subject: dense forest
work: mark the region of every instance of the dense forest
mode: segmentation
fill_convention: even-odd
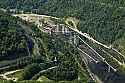
[[[1,12],[0,13],[0,33],[1,31],[0,36],[0,43],[1,41],[0,48],[0,56],[1,54],[0,59],[0,61],[5,60],[11,60],[15,58],[19,58],[21,56],[27,56],[28,54],[27,50],[27,46],[29,46],[27,42],[28,42],[28,38],[27,38],[25,34],[24,36],[24,31],[18,23],[17,25],[17,22],[15,18],[9,15],[5,14]],[[32,46],[31,49],[28,50],[30,51],[32,50]]]
[[[43,5],[47,0],[1,0],[0,3],[0,7],[8,10],[11,9],[13,9],[13,11],[16,10],[21,10],[29,12],[34,11],[35,11]]]

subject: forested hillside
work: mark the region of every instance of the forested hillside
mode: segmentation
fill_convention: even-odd
[[[9,15],[5,14],[1,12],[0,13],[0,43],[1,41],[0,48],[0,61],[5,60],[9,60],[17,58],[24,56],[27,56],[28,55],[27,46],[29,46],[27,42],[28,42],[29,39],[28,38],[24,33],[24,31],[18,23],[17,25],[17,22],[15,18]],[[32,51],[32,45],[31,47],[29,51]]]
[[[92,35],[100,41],[104,43],[109,44],[113,43],[113,41],[121,37],[122,37],[124,30],[125,30],[124,25],[124,8],[119,8],[123,4],[125,3],[118,1],[111,1],[113,2],[107,0],[107,4],[104,0],[105,3],[97,1],[85,0],[66,0],[60,0],[62,1],[56,0],[50,0],[49,2],[44,5],[45,6],[41,8],[41,13],[47,14],[59,17],[74,17],[80,20],[79,27],[83,32],[87,32],[91,34]],[[120,3],[122,4],[117,4]]]
[[[88,82],[88,77],[87,72],[84,72],[80,73],[81,71],[81,69],[79,69],[78,64],[75,60],[73,52],[74,53],[75,53],[77,57],[78,53],[72,45],[65,39],[58,37],[50,35],[47,34],[40,31],[34,24],[27,22],[24,21],[18,18],[12,16],[8,14],[1,12],[0,13],[0,43],[1,41],[0,48],[0,78],[1,80],[6,79],[10,79],[8,78],[2,78],[1,73],[19,69],[19,74],[18,72],[15,78],[14,76],[15,79],[20,81],[29,80],[45,79],[45,78],[49,80],[53,83],[53,81],[71,81],[75,80],[79,82],[82,81]],[[78,76],[82,76],[83,78],[79,80],[78,81]],[[40,71],[44,71],[43,73],[39,73]],[[11,75],[7,77],[14,77],[12,76]],[[44,76],[44,78],[40,77],[43,76]],[[56,60],[55,62],[55,58],[56,56]],[[6,83],[8,81],[4,82]]]
[[[43,83],[80,83],[87,82],[91,81],[91,80],[86,69],[85,64],[81,59],[85,55],[93,60],[91,57],[91,55],[96,57],[96,54],[100,59],[100,56],[104,58],[103,61],[108,61],[109,65],[102,62],[96,62],[96,66],[90,59],[90,62],[92,66],[94,73],[96,72],[102,80],[107,83],[112,83],[118,81],[117,83],[125,81],[124,76],[125,66],[124,61],[125,63],[125,22],[125,0],[0,0],[0,8],[5,9],[7,12],[0,11],[0,80],[15,80],[24,83],[36,83],[43,80]],[[59,25],[59,27],[69,27],[70,25],[78,29],[84,33],[88,33],[91,37],[100,42],[110,47],[111,48],[104,48],[105,46],[98,45],[95,42],[84,39],[89,45],[85,45],[79,40],[77,45],[73,46],[72,41],[75,42],[75,36],[72,35],[75,33],[71,33],[71,38],[69,41],[67,34],[62,35],[52,34],[42,32],[42,29],[52,28]],[[32,23],[25,21],[20,18],[12,16],[15,13],[30,13],[30,12],[39,14],[44,15],[51,16],[45,20],[41,19],[40,21],[42,26],[39,28]],[[19,70],[19,72],[5,76],[2,74],[13,70]],[[119,70],[115,72],[111,70],[109,73],[110,64]],[[77,47],[81,47],[84,51],[88,53],[88,55],[85,53],[82,54],[78,51]],[[17,83],[19,82],[7,81],[0,81],[0,83]],[[37,81],[29,81],[27,80],[39,80]],[[50,25],[46,24],[50,21]],[[13,10],[15,12],[9,12]],[[30,20],[32,21],[35,17]],[[104,69],[106,66],[107,70]],[[81,35],[79,36],[83,39]],[[54,18],[50,17],[54,16]],[[116,50],[112,49],[115,48]],[[60,25],[61,22],[61,26]]]
[[[37,9],[41,7],[47,0],[0,0],[0,7],[6,9],[14,9],[28,11],[29,12],[35,9]]]
[[[81,30],[88,33],[93,37],[100,41],[100,42],[104,43],[108,45],[112,44],[113,42],[117,40],[118,41],[122,41],[120,40],[121,38],[123,39],[125,38],[124,33],[125,35],[125,23],[124,25],[125,20],[124,15],[125,15],[125,11],[124,7],[125,5],[125,1],[123,0],[113,1],[115,0],[98,0],[94,1],[90,0],[50,0],[40,9],[41,13],[41,14],[45,14],[54,16],[66,18],[69,17],[74,17],[80,20],[78,27]],[[122,44],[124,49],[124,44],[120,43],[122,47]],[[118,42],[117,44],[119,44]]]

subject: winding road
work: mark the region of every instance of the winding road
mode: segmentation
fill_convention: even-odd
[[[18,79],[16,78],[10,78],[6,75],[8,75],[18,72],[23,70],[21,68],[20,70],[16,70],[7,72],[3,74],[0,74],[1,77],[3,77],[3,79],[16,81]]]

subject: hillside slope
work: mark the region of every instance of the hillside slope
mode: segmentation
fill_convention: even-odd
[[[123,36],[122,33],[124,33],[125,29],[124,28],[124,15],[125,9],[124,11],[125,2],[122,0],[116,1],[110,0],[98,0],[94,1],[88,0],[67,0],[47,0],[49,1],[44,0],[40,1],[42,0],[28,1],[29,0],[22,1],[14,0],[16,1],[11,1],[3,0],[5,1],[1,1],[1,6],[4,8],[16,9],[16,8],[24,11],[28,9],[30,11],[34,9],[37,9],[37,13],[41,14],[45,14],[54,16],[67,18],[68,17],[74,17],[80,20],[78,27],[84,32],[86,32],[93,36],[94,37],[101,42],[109,45],[113,43],[116,40],[122,37]],[[15,5],[10,5],[13,4]],[[12,6],[14,7],[11,7]]]
[[[124,26],[124,12],[125,12],[124,8],[121,8],[124,6],[124,2],[123,0],[117,1],[111,1],[107,0],[107,2],[102,0],[103,1],[97,1],[99,0],[94,1],[88,0],[70,0],[59,0],[61,1],[55,0],[50,0],[43,6],[42,6],[41,10],[41,14],[45,14],[60,17],[74,17],[80,20],[79,25],[78,24],[79,29],[90,34],[91,35],[101,42],[107,44],[111,44],[117,39],[122,37],[125,30]]]
[[[30,12],[33,10],[36,10],[40,8],[47,0],[1,0],[0,3],[0,7],[6,9],[12,9],[21,10],[25,11]]]
[[[124,25],[125,20],[124,15],[125,17],[125,11],[124,6],[125,8],[125,4],[124,0],[120,0],[116,1],[112,0],[98,0],[94,1],[90,0],[59,0],[49,0],[45,5],[44,4],[40,10],[42,15],[43,14],[51,15],[53,16],[65,18],[70,17],[77,18],[79,21],[79,23],[77,27],[82,31],[90,34],[92,37],[101,42],[108,45],[114,45],[114,41],[116,45],[117,43],[118,45],[113,46],[125,55],[124,48],[125,48],[124,41],[123,43],[125,36],[125,23]]]
[[[18,68],[22,68],[25,70],[24,71],[18,79],[20,80],[41,79],[40,75],[48,78],[51,80],[57,81],[66,80],[70,81],[76,79],[78,82],[78,78],[80,79],[79,82],[83,81],[87,82],[88,81],[88,77],[87,72],[80,71],[82,70],[78,67],[78,63],[76,62],[73,54],[75,50],[75,55],[79,55],[79,54],[72,45],[62,36],[56,37],[58,36],[50,35],[46,34],[40,31],[36,26],[31,23],[23,21],[20,18],[21,21],[15,21],[12,19],[17,19],[10,16],[6,18],[6,16],[2,14],[1,19],[1,26],[3,27],[7,27],[6,30],[3,28],[1,28],[1,34],[0,34],[2,43],[0,47],[1,47],[1,52],[2,56],[0,64],[1,65],[1,69],[5,67],[5,68],[13,64],[9,63],[11,62],[14,63],[14,69],[15,67],[15,63],[19,65],[20,66],[16,66],[17,70]],[[4,8],[10,9],[6,7],[14,8],[14,9],[19,7],[19,10],[30,11],[33,9],[37,9],[37,13],[46,15],[53,16],[60,18],[63,18],[63,20],[72,26],[79,29],[81,31],[89,34],[96,40],[102,43],[115,48],[124,55],[125,55],[125,24],[124,25],[125,20],[124,15],[125,17],[125,1],[123,0],[116,1],[112,0],[94,0],[96,1],[88,0],[50,0],[47,2],[43,4],[40,3],[40,5],[34,6],[34,1],[29,2],[31,1],[26,0],[26,3],[24,3],[18,6],[18,3],[15,3],[14,7],[12,7],[8,5],[0,5]],[[101,56],[105,57],[108,62],[114,66],[115,66],[124,73],[124,64],[125,60],[122,55],[115,51],[111,49],[107,49],[94,43],[90,41],[86,41],[89,45],[93,47],[95,51],[97,51]],[[114,77],[113,76],[115,75],[111,74],[111,75],[107,74],[105,81],[113,82],[116,81],[124,80],[124,74],[122,79],[118,74]],[[101,75],[101,72],[95,71],[101,76],[99,77],[103,78],[103,75]],[[53,63],[54,59],[58,61],[57,64]],[[41,75],[40,71],[47,71]],[[53,68],[53,67],[57,69],[47,70]],[[49,26],[45,23],[45,28],[46,26],[48,27]],[[14,36],[10,37],[11,34],[14,34]],[[8,1],[8,4],[10,4],[10,1]],[[40,1],[36,1],[37,4]],[[20,38],[19,34],[20,32],[21,36]],[[37,69],[37,71],[33,72],[33,71]],[[108,80],[109,77],[112,80]],[[11,24],[13,26],[10,28]],[[17,41],[19,45],[16,44]],[[100,69],[102,69],[103,70],[104,69],[100,67]],[[10,57],[10,56],[14,56],[15,57]],[[76,25],[74,24],[72,23],[76,23]],[[9,43],[9,45],[7,44],[5,43]],[[13,59],[17,61],[13,61],[13,60]],[[122,73],[118,71],[118,73]],[[8,33],[9,31],[9,34],[5,34]],[[14,43],[11,42],[14,41]],[[14,21],[14,26],[13,24]],[[22,30],[17,30],[20,29]],[[13,70],[13,65],[12,68]]]
[[[29,38],[24,34],[25,32],[21,27],[19,24],[17,24],[16,18],[12,17],[12,16],[2,13],[0,13],[0,28],[1,26],[0,31],[0,43],[1,41],[0,48],[0,56],[1,54],[0,58],[0,62],[2,60],[10,60],[21,57],[29,55],[28,54],[28,50],[27,48],[29,48],[29,52],[30,50],[31,52],[33,47],[31,45],[30,49],[28,46],[29,46],[28,40],[29,42]],[[30,44],[32,42],[31,40]]]
[[[40,79],[42,79],[41,76],[44,76],[48,78],[53,81],[71,81],[75,80],[79,82],[83,81],[87,82],[88,80],[88,74],[85,68],[85,71],[81,73],[81,69],[79,69],[78,64],[75,60],[73,52],[78,56],[78,52],[76,51],[74,52],[75,48],[62,36],[62,37],[55,36],[53,35],[49,35],[40,31],[34,24],[27,22],[26,22],[21,19],[17,18],[5,13],[1,12],[0,13],[0,27],[1,25],[0,32],[0,43],[1,41],[0,48],[0,79],[5,80],[9,79],[13,80],[17,80],[21,81],[35,79],[35,80]],[[9,71],[15,70],[16,71],[18,69],[22,69],[22,71],[16,74],[16,78],[12,73],[12,75],[8,73],[7,75],[5,74]],[[41,74],[40,71],[44,73]],[[79,76],[79,81],[78,79]],[[56,63],[55,61],[56,59]]]

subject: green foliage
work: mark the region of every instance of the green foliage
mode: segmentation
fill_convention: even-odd
[[[61,38],[56,38],[56,36],[51,35],[51,36],[42,32],[35,26],[29,23],[27,23],[26,26],[30,26],[33,33],[28,33],[30,34],[25,33],[25,30],[22,32],[26,34],[23,34],[26,39],[25,42],[19,43],[18,43],[20,48],[27,48],[27,34],[29,39],[30,37],[36,41],[37,40],[36,45],[37,43],[40,50],[39,51],[41,55],[37,56],[38,55],[32,56],[23,57],[22,54],[19,59],[15,58],[17,59],[11,62],[20,66],[24,66],[28,65],[24,71],[24,72],[21,77],[20,80],[28,80],[30,79],[41,70],[43,70],[51,67],[54,66],[53,63],[50,63],[45,66],[45,69],[43,64],[42,68],[37,64],[42,63],[47,60],[48,60],[49,57],[49,61],[53,61],[56,56],[58,61],[58,62],[55,64],[59,66],[59,68],[51,71],[47,71],[47,77],[54,80],[72,80],[77,79],[78,75],[77,64],[74,59],[73,56],[74,55],[70,53],[72,53],[74,48],[66,41],[66,38],[64,41],[63,37]],[[12,33],[15,34],[17,30],[18,27],[15,26],[15,32]],[[17,31],[21,31],[22,28],[23,30],[23,27],[19,25],[21,29]],[[8,64],[10,65],[10,62],[8,63],[5,62],[5,64]],[[18,23],[15,23],[15,25],[18,25]],[[14,42],[17,42],[17,39],[15,39],[16,41]],[[31,64],[33,63],[38,63],[36,64]],[[14,35],[17,36],[18,36],[18,34]],[[23,37],[22,35],[19,38]],[[15,65],[14,68],[15,69],[16,69]],[[55,72],[57,73],[55,76]],[[44,56],[48,55],[47,56],[47,57]],[[23,53],[25,52],[20,52]],[[7,33],[6,31],[5,33]],[[26,55],[28,55],[27,53]],[[2,65],[1,63],[0,65]],[[7,65],[3,65],[5,66]],[[10,30],[11,32],[11,29]],[[22,34],[21,32],[20,33]],[[37,39],[36,38],[37,36]],[[32,55],[32,52],[31,53]]]
[[[105,43],[106,44],[112,44],[114,41],[123,36],[122,33],[125,31],[124,26],[124,1],[122,0],[117,1],[111,0],[98,0],[94,1],[90,0],[69,0],[49,0],[41,9],[40,14],[45,14],[60,17],[74,17],[80,20],[79,27],[81,31],[89,33],[91,35],[101,42]]]
[[[12,81],[0,80],[0,83],[16,83]]]
[[[28,12],[34,9],[37,9],[43,5],[44,2],[45,4],[46,0],[1,0],[0,3],[0,7],[7,9],[14,9],[21,10],[28,11]]]
[[[113,46],[119,50],[122,54],[125,54],[125,36],[123,36],[123,37],[116,40],[113,44]]]
[[[30,80],[34,75],[38,73],[41,69],[39,65],[40,64],[34,63],[32,64],[27,66],[24,70],[23,75],[22,73],[21,78],[18,79],[20,80]]]
[[[42,81],[44,82],[40,81],[20,81],[16,82],[10,81],[1,80],[0,83],[87,83],[82,81],[83,82],[81,82],[77,80],[73,81],[58,81],[60,82],[52,81],[53,82],[47,81]]]
[[[125,4],[124,0],[115,0],[117,1],[111,0],[94,0],[96,1],[88,0],[67,0],[34,0],[25,0],[21,1],[15,0],[1,0],[1,7],[6,8],[15,9],[26,10],[30,11],[34,9],[37,9],[37,13],[42,14],[50,15],[60,17],[74,17],[80,20],[79,27],[83,32],[86,32],[90,34],[94,37],[101,42],[108,44],[110,44],[112,43],[119,38],[122,37],[122,34],[124,30],[124,12],[125,12],[124,8]],[[11,5],[12,4],[14,5]]]
[[[122,33],[124,33],[124,15],[125,9],[124,11],[125,2],[122,0],[115,1],[111,0],[98,0],[94,1],[90,0],[69,0],[49,0],[48,2],[44,1],[34,0],[36,1],[29,0],[31,1],[26,0],[24,1],[23,5],[21,1],[10,1],[5,0],[0,2],[3,4],[5,3],[5,5],[2,6],[4,7],[9,6],[11,9],[11,7],[10,6],[14,6],[13,8],[15,8],[17,6],[21,6],[20,9],[25,10],[25,8],[28,8],[30,10],[32,10],[33,9],[35,5],[34,5],[36,2],[37,7],[36,7],[39,14],[45,14],[60,17],[74,17],[80,20],[79,26],[78,26],[83,32],[87,32],[88,33],[94,37],[101,42],[105,43],[106,44],[111,44],[116,40],[122,37],[123,36]],[[8,5],[13,3],[16,5]],[[47,3],[42,4],[42,2],[46,2]],[[41,2],[40,4],[38,3]],[[8,4],[6,4],[7,2]],[[23,6],[24,8],[22,8]],[[17,5],[18,4],[20,5]],[[80,5],[77,5],[78,4]],[[25,7],[26,6],[28,7]]]
[[[71,54],[72,50],[73,49],[75,48],[71,47],[70,46],[67,41],[66,43],[65,41],[64,46],[61,47],[64,47],[63,50],[59,49],[61,50],[57,49],[63,53],[58,53],[55,55],[59,61],[60,62],[59,67],[59,68],[52,70],[49,72],[47,77],[54,80],[73,80],[77,78],[78,74],[77,67],[78,69],[77,63],[75,61],[73,56],[75,55]]]
[[[81,31],[89,33],[91,35],[99,41],[106,44],[113,44],[116,49],[117,47],[121,53],[125,54],[124,48],[125,49],[124,41],[125,39],[125,35],[122,34],[125,32],[125,23],[124,25],[125,17],[124,19],[125,12],[125,8],[124,10],[125,5],[125,1],[123,0],[115,0],[117,1],[111,0],[93,0],[95,1],[89,0],[50,0],[43,5],[41,2],[37,7],[33,5],[36,4],[40,1],[36,0],[37,1],[30,0],[32,1],[25,0],[23,4],[21,4],[23,2],[19,1],[18,2],[19,4],[15,3],[12,7],[7,4],[6,5],[11,8],[15,8],[26,11],[29,11],[36,8],[37,10],[38,8],[37,13],[42,14],[43,14],[64,18],[71,17],[79,19],[79,23],[78,27]],[[32,26],[32,29],[35,34],[35,35],[30,37],[35,38],[35,37],[39,38],[38,42],[37,42],[39,47],[41,56],[40,58],[45,59],[43,60],[53,61],[54,58],[57,57],[58,61],[59,68],[48,71],[47,71],[46,75],[49,79],[58,80],[73,80],[77,78],[78,76],[77,64],[74,59],[72,53],[74,48],[68,43],[66,42],[62,42],[64,41],[63,37],[59,38],[42,33],[36,26]],[[113,60],[108,54],[104,53],[99,50],[101,52],[98,52],[104,56],[109,63],[119,68],[117,61]],[[19,44],[19,48],[26,48],[26,39],[25,37],[21,39],[23,41]],[[13,28],[7,30],[8,34],[16,36],[15,33],[16,32],[15,27],[11,27]],[[105,50],[112,55],[117,58],[121,61],[116,54],[109,50],[110,51]],[[40,64],[40,60],[38,56],[36,58],[36,62]],[[14,37],[10,37],[11,38],[6,40],[14,41]],[[13,49],[10,46],[12,45],[8,45],[6,49]],[[1,48],[3,52],[0,52],[4,54],[6,50],[5,51]],[[62,23],[63,22],[59,20],[55,21],[58,22]],[[6,20],[4,25],[4,27],[8,26],[6,24]],[[0,37],[2,42],[3,39],[7,39],[5,38]],[[3,35],[7,35],[6,32],[1,34]],[[4,4],[0,6],[4,7],[3,8],[5,7]],[[26,75],[28,75],[32,74],[31,72]],[[49,64],[48,68],[52,66]],[[2,30],[3,33],[6,30]],[[5,42],[1,45],[5,45]],[[13,40],[10,39],[13,38]],[[9,43],[11,42],[6,42]],[[99,47],[94,47],[97,48]]]
[[[1,25],[0,32],[0,43],[1,41],[0,48],[0,60],[9,60],[23,56],[26,56],[28,54],[27,51],[27,43],[28,39],[27,38],[24,34],[24,30],[20,27],[21,26],[17,24],[17,19],[11,16],[6,14],[0,13],[0,27]]]

